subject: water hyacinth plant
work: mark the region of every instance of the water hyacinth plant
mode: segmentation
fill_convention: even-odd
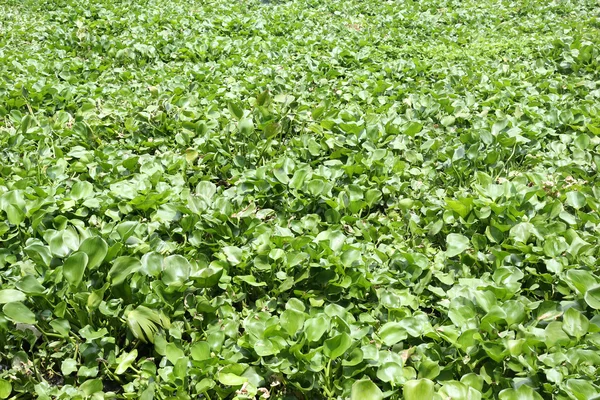
[[[256,0],[234,1],[6,0],[0,15],[0,399],[346,399],[357,400],[536,399],[585,400],[599,398],[600,275],[598,271],[600,184],[600,4],[595,0],[562,1],[456,0]]]

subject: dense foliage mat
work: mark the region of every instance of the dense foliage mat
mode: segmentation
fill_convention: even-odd
[[[0,398],[79,399],[397,399],[591,399],[600,397],[600,273],[598,269],[600,230],[600,8],[597,0],[424,0],[420,1],[336,0],[187,0],[9,0],[0,12]]]

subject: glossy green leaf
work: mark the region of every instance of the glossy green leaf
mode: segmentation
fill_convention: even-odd
[[[589,320],[582,313],[578,311],[573,308],[569,308],[563,315],[563,323],[562,328],[566,333],[579,339],[588,333],[589,325]]]
[[[218,379],[221,384],[229,386],[238,386],[242,385],[249,380],[248,379],[248,378],[236,375],[232,373],[219,373],[218,375]]]
[[[75,252],[70,255],[65,261],[63,267],[63,273],[66,280],[70,284],[74,286],[78,286],[82,281],[86,268],[88,264],[88,257],[86,253],[80,252]]]
[[[138,259],[131,257],[125,256],[121,256],[114,261],[112,266],[108,273],[108,277],[110,281],[113,285],[118,285],[122,283],[126,279],[141,268],[141,263]]]
[[[366,379],[356,380],[352,386],[351,395],[351,400],[382,400],[384,397],[382,392],[374,382],[367,378]]]
[[[31,324],[36,324],[36,317],[34,313],[26,306],[20,302],[8,302],[2,307],[2,311],[8,319],[16,323]]]
[[[114,372],[116,375],[120,375],[126,372],[132,365],[136,360],[138,354],[137,349],[135,349],[131,351],[131,352],[123,354],[120,356],[120,360],[118,365]]]
[[[0,399],[5,399],[9,397],[12,391],[12,385],[9,381],[2,379],[0,379]]]
[[[522,385],[517,389],[506,389],[500,392],[499,397],[500,400],[541,400],[542,398],[534,389],[526,385]]]
[[[197,342],[190,348],[192,360],[201,361],[206,360],[211,358],[211,354],[210,345],[206,342]]]
[[[32,275],[25,275],[20,281],[16,283],[16,287],[23,292],[29,294],[41,294],[45,291],[45,287],[39,283],[38,279],[37,279]],[[0,289],[0,299],[2,299],[2,292]],[[0,300],[1,304],[2,301]]]
[[[78,367],[77,361],[71,358],[67,358],[62,361],[61,366],[61,371],[63,375],[67,376],[71,374],[76,371],[77,371]]]
[[[403,369],[401,365],[395,362],[386,362],[380,366],[377,370],[377,378],[384,382],[389,382],[394,386],[403,380]]]
[[[590,382],[586,380],[582,379],[568,379],[566,382],[566,391],[574,398],[578,400],[590,399],[598,397],[599,393],[598,389]]]
[[[83,383],[80,385],[80,389],[85,396],[90,396],[94,394],[94,393],[101,392],[103,389],[103,384],[101,379],[94,379],[92,380],[88,380]]]
[[[93,185],[86,181],[77,181],[73,186],[70,193],[72,198],[78,200],[91,196],[93,192]]]
[[[410,380],[404,383],[403,390],[404,399],[409,400],[433,400],[435,392],[434,389],[434,384],[431,380],[427,379],[420,379],[416,380]]]
[[[584,297],[586,302],[591,308],[596,309],[600,309],[600,286],[594,286],[586,291]]]
[[[106,242],[100,237],[96,236],[92,236],[84,240],[79,247],[78,251],[84,253],[88,256],[88,261],[87,265],[90,270],[95,268],[99,266],[103,261],[108,251],[108,246]]]
[[[280,317],[280,322],[282,327],[292,336],[299,332],[303,326],[305,321],[305,317],[304,313],[297,311],[293,309],[288,309],[283,311]]]
[[[453,257],[462,253],[470,247],[470,243],[468,238],[460,234],[456,234],[452,233],[447,236],[446,240],[447,244],[447,248],[446,253],[448,257]]]
[[[169,320],[164,315],[157,311],[148,308],[144,306],[140,306],[129,312],[127,316],[127,323],[133,334],[137,338],[143,341],[154,343],[154,336],[160,327],[167,328],[170,324]]]
[[[342,333],[324,341],[323,347],[323,351],[325,355],[331,359],[335,359],[343,355],[349,348],[352,344],[352,340],[350,336],[346,333]]]
[[[0,304],[3,304],[13,302],[21,302],[26,300],[26,295],[22,292],[18,290],[12,289],[3,289],[1,290],[0,291]]]
[[[378,332],[378,334],[381,339],[387,346],[391,346],[399,342],[408,338],[408,334],[404,328],[400,323],[393,322],[389,322],[384,325],[381,328]]]
[[[216,266],[209,266],[191,275],[191,277],[195,282],[195,286],[203,288],[211,287],[216,285],[223,274],[223,268]]]
[[[326,318],[320,315],[314,318],[306,319],[304,326],[304,334],[308,340],[313,342],[319,340],[328,329],[329,324]]]
[[[171,255],[173,256],[166,257],[163,262],[163,275],[162,280],[166,285],[178,287],[184,285],[188,281],[191,270],[191,266],[188,260],[182,256],[178,255]]]

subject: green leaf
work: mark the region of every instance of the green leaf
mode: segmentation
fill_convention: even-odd
[[[75,252],[70,255],[65,261],[63,267],[63,274],[68,283],[76,287],[81,283],[88,263],[88,257],[86,253],[80,252]]]
[[[26,300],[26,295],[22,292],[18,290],[12,289],[3,289],[1,290],[0,291],[0,304],[3,304],[13,302],[21,302]]]
[[[169,361],[171,364],[176,365],[178,361],[179,360],[184,357],[185,357],[185,355],[183,351],[180,347],[173,343],[168,343],[166,347],[166,356]]]
[[[560,255],[568,249],[568,245],[563,237],[554,237],[552,236],[545,239],[544,246],[543,245],[544,254],[551,258],[556,257]]]
[[[544,330],[545,336],[545,342],[547,347],[550,348],[556,345],[562,346],[566,346],[570,343],[570,339],[563,329],[563,323],[561,322],[555,321],[548,324]]]
[[[504,119],[498,121],[493,124],[491,132],[493,136],[496,136],[507,127],[508,123],[508,120]]]
[[[206,341],[198,342],[191,346],[190,350],[192,359],[196,361],[202,361],[207,360],[211,358],[211,351],[210,346]]]
[[[215,195],[217,191],[217,188],[215,184],[211,182],[207,181],[200,181],[196,187],[196,194],[206,201],[210,201]]]
[[[585,270],[577,269],[571,269],[567,271],[565,280],[576,289],[579,293],[584,294],[589,290],[593,288],[597,285],[597,281],[594,275],[590,272]]]
[[[58,257],[64,258],[72,251],[76,250],[79,246],[79,240],[76,234],[70,229],[67,229],[62,231],[54,232],[49,241],[49,246],[51,253]]]
[[[50,321],[50,325],[54,330],[57,333],[64,337],[69,337],[69,336],[71,332],[71,327],[69,321],[65,319],[55,319],[57,320]]]
[[[386,362],[381,365],[377,370],[377,378],[384,382],[391,383],[393,387],[398,383],[403,381],[403,369],[401,365],[395,362]]]
[[[257,287],[266,286],[266,282],[257,282],[255,277],[252,275],[239,275],[234,278],[234,282],[239,283],[243,282],[252,286]]]
[[[399,342],[408,338],[408,334],[404,328],[400,323],[396,322],[388,322],[382,326],[378,332],[378,335],[386,346],[391,346]]]
[[[526,385],[522,385],[517,389],[505,389],[500,392],[498,396],[499,400],[542,400],[543,398],[530,387]]]
[[[353,263],[358,261],[361,259],[361,255],[360,251],[352,249],[350,249],[341,254],[341,259],[342,263],[346,268],[350,268],[353,264]]]
[[[281,325],[286,331],[289,335],[293,336],[297,333],[299,333],[304,324],[305,320],[305,315],[303,312],[297,311],[293,309],[287,309],[281,313],[280,320]]]
[[[253,133],[254,129],[254,125],[251,119],[245,118],[244,118],[239,121],[238,125],[238,129],[242,135],[243,135],[247,136]]]
[[[439,392],[442,398],[458,399],[481,400],[481,394],[475,389],[471,388],[464,384],[460,382],[454,381],[445,381],[443,385]]]
[[[447,243],[447,247],[446,254],[449,257],[453,257],[462,253],[470,247],[470,242],[468,238],[464,235],[451,233],[446,238]]]
[[[329,322],[323,315],[319,315],[314,318],[306,319],[304,326],[304,333],[306,337],[310,342],[314,342],[319,341],[322,336],[329,328]]]
[[[194,273],[191,277],[195,282],[195,286],[201,288],[205,288],[212,287],[218,284],[219,281],[224,272],[223,268],[216,266],[210,266]]]
[[[228,102],[228,108],[231,114],[238,120],[242,119],[244,114],[243,108],[238,104],[233,102]]]
[[[423,127],[422,123],[416,122],[410,122],[406,127],[404,133],[409,136],[413,136],[422,131]]]
[[[248,381],[248,378],[236,375],[237,374],[229,373],[219,373],[218,376],[218,380],[221,384],[229,386],[240,386],[244,384],[244,383]]]
[[[324,341],[323,349],[324,355],[331,359],[335,359],[339,357],[345,353],[349,348],[352,344],[352,338],[345,332]]]
[[[145,342],[154,342],[154,337],[160,326],[161,327],[165,328],[169,327],[170,323],[167,317],[155,310],[150,309],[144,306],[140,306],[129,312],[126,317],[128,325],[135,337]]]
[[[288,184],[289,181],[289,177],[287,173],[284,169],[280,168],[276,168],[273,170],[273,174],[277,180],[283,184]]]
[[[279,94],[274,97],[274,101],[280,103],[291,104],[295,99],[296,98],[292,95],[283,94]]]
[[[418,377],[428,379],[435,379],[439,375],[441,370],[437,361],[435,361],[428,359],[424,359],[420,364],[418,370]]]
[[[566,204],[569,205],[578,210],[582,208],[586,205],[586,197],[582,193],[575,191],[571,191],[566,193]]]
[[[108,273],[108,278],[110,282],[114,285],[118,285],[122,283],[127,278],[132,275],[136,272],[141,268],[141,263],[138,259],[131,257],[125,256],[121,256],[114,261],[112,266]]]
[[[90,396],[95,393],[97,392],[101,392],[103,389],[103,384],[101,379],[94,379],[92,380],[88,380],[84,382],[84,383],[80,385],[80,389],[83,393],[86,396]]]
[[[591,288],[585,292],[585,294],[584,298],[587,304],[594,309],[600,309],[600,285],[598,285]]]
[[[256,99],[256,104],[260,106],[267,105],[269,104],[270,100],[270,94],[268,90],[265,90],[258,95]]]
[[[447,127],[452,126],[455,122],[455,117],[451,116],[444,116],[440,121],[443,126]]]
[[[593,125],[588,124],[586,125],[590,132],[591,132],[595,135],[596,135],[600,136],[600,127],[597,127]]]
[[[12,385],[9,381],[2,379],[0,379],[0,399],[5,399],[9,397],[12,391]]]
[[[137,349],[133,349],[132,351],[128,353],[124,353],[120,356],[120,360],[118,365],[114,372],[116,375],[120,375],[126,372],[132,365],[136,360],[137,358],[138,353]]]
[[[45,291],[45,287],[39,283],[39,281],[32,275],[26,275],[18,282],[17,282],[15,286],[22,291],[28,294],[41,294]],[[2,291],[0,291],[0,303],[2,303]],[[25,300],[23,299],[18,301]]]
[[[263,357],[279,354],[283,347],[279,342],[274,340],[268,339],[261,339],[255,342],[253,347],[258,356]]]
[[[93,194],[93,185],[86,181],[78,181],[72,186],[70,194],[72,198],[78,200],[89,197]]]
[[[532,223],[526,222],[522,222],[512,227],[509,233],[509,236],[512,237],[515,241],[523,243],[527,243],[533,232],[535,228]]]
[[[77,361],[71,358],[65,358],[61,363],[61,371],[63,375],[67,376],[78,370],[78,366]]]
[[[168,286],[180,287],[184,285],[189,279],[191,269],[191,265],[187,259],[180,255],[172,255],[165,258],[163,262],[163,272],[162,281]]]
[[[342,365],[345,366],[355,366],[359,364],[363,361],[364,357],[363,351],[359,348],[356,348],[352,350],[352,351],[348,356],[347,358],[342,361]]]
[[[7,218],[8,222],[14,225],[19,225],[24,221],[25,215],[22,209],[20,209],[10,204],[6,206],[6,208]]]
[[[11,302],[5,304],[2,309],[3,312],[8,319],[16,323],[31,324],[36,324],[36,317],[34,313],[21,302]]]
[[[91,270],[99,266],[104,260],[107,254],[108,250],[108,246],[106,242],[100,237],[96,236],[92,236],[84,240],[79,247],[78,251],[87,254],[88,260],[87,267]]]
[[[141,265],[140,271],[147,275],[155,277],[159,277],[163,270],[163,265],[164,257],[160,254],[156,252],[150,252],[143,255],[141,259]]]
[[[567,393],[569,393],[572,397],[578,400],[583,400],[594,399],[598,397],[598,391],[591,382],[583,379],[568,379],[566,382]],[[537,397],[536,399],[541,399],[541,397]]]
[[[224,253],[227,257],[227,261],[231,263],[232,265],[236,265],[240,264],[243,260],[243,254],[242,250],[238,247],[234,246],[227,246],[222,249]]]
[[[419,379],[417,380],[410,380],[404,383],[403,392],[405,400],[433,400],[435,392],[434,391],[434,384],[431,380],[427,379]]]
[[[384,397],[382,392],[377,386],[377,385],[367,378],[355,381],[352,386],[351,393],[351,400],[383,400]]]
[[[566,333],[579,339],[588,333],[589,325],[589,320],[580,312],[573,308],[569,308],[563,315],[563,323],[562,328]]]

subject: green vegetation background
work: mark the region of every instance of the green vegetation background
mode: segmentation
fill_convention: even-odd
[[[424,0],[420,1],[244,1],[70,0],[14,1],[3,1],[0,20],[0,399],[194,399],[481,399],[591,399],[600,396],[598,371],[600,364],[599,183],[600,146],[600,8],[597,1]]]

